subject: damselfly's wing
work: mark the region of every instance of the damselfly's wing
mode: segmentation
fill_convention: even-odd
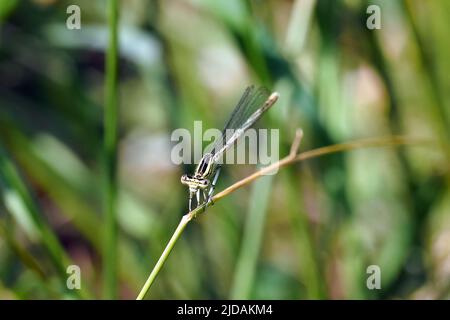
[[[210,152],[214,155],[214,161],[217,161],[228,148],[232,146],[239,137],[241,135],[257,121],[262,115],[272,104],[266,104],[270,96],[270,91],[264,87],[255,88],[254,86],[251,86],[246,89],[227,122],[223,130],[221,138],[215,142]],[[229,129],[234,129],[234,134],[227,134]]]
[[[264,103],[270,95],[270,91],[264,87],[260,87],[256,89],[254,86],[249,86],[245,91],[243,95],[230,116],[223,130],[224,134],[226,129],[239,129],[254,112],[260,108],[262,108]]]

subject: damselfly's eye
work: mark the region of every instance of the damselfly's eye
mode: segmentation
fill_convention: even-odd
[[[182,184],[187,184],[187,183],[189,180],[189,178],[187,174],[183,174],[181,177],[181,179],[180,179]]]
[[[205,188],[208,187],[209,183],[209,180],[205,179],[201,179],[203,180],[199,180],[201,188]]]

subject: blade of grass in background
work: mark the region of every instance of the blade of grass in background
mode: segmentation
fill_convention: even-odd
[[[292,229],[292,233],[295,241],[295,245],[298,253],[299,265],[299,276],[305,288],[305,297],[308,299],[322,299],[326,298],[323,288],[321,286],[321,281],[322,277],[320,263],[316,253],[318,249],[315,244],[311,228],[312,227],[306,213],[303,208],[305,207],[303,198],[299,196],[301,194],[299,182],[299,175],[297,175],[294,168],[288,168],[284,175],[285,183],[290,187],[286,189],[288,194],[287,200],[290,204],[288,207]]]
[[[414,8],[410,2],[402,3],[404,7],[405,17],[407,20],[410,27],[416,43],[420,61],[423,69],[423,78],[430,84],[429,88],[430,92],[431,103],[429,104],[430,114],[433,118],[435,125],[436,134],[437,134],[441,141],[443,151],[445,152],[448,159],[450,159],[450,150],[448,142],[448,139],[450,135],[450,129],[446,112],[445,113],[446,107],[445,98],[441,93],[438,76],[437,76],[433,61],[433,56],[428,52],[430,51],[429,46],[424,40],[418,28],[416,15],[414,13]]]
[[[117,177],[116,173],[117,161],[117,121],[118,97],[117,74],[118,42],[118,0],[109,0],[108,6],[109,42],[108,49],[106,55],[105,108],[104,113],[104,144],[103,155],[105,163],[103,184],[104,200],[104,215],[105,221],[103,267],[103,293],[105,298],[110,299],[116,298],[117,294],[117,231],[116,210],[117,188]]]
[[[0,148],[0,185],[2,189],[3,197],[6,205],[10,211],[19,206],[23,209],[25,214],[22,218],[28,222],[35,235],[44,246],[48,253],[51,261],[57,272],[62,284],[63,288],[67,289],[66,282],[67,275],[66,270],[67,266],[72,264],[64,249],[56,236],[43,218],[44,217],[28,191],[26,186],[13,164],[9,159],[4,151]],[[81,297],[86,296],[84,291],[74,290],[73,293]]]
[[[16,254],[25,266],[34,271],[41,278],[45,281],[45,272],[40,264],[30,253],[27,248],[23,246],[10,234],[10,230],[8,230],[8,226],[0,219],[0,236]]]
[[[262,242],[268,204],[269,202],[273,176],[267,176],[262,178],[254,184],[250,201],[250,207],[245,227],[242,243],[240,250],[233,282],[230,295],[232,299],[250,299],[256,272],[256,266]]]
[[[50,164],[46,163],[38,156],[34,150],[33,144],[27,138],[22,131],[18,130],[14,122],[4,121],[0,120],[0,134],[2,138],[2,142],[12,155],[23,170],[34,181],[39,182],[39,187],[61,211],[61,213],[65,218],[70,220],[73,225],[95,250],[101,254],[102,246],[102,242],[96,233],[101,222],[95,210],[96,210],[88,200],[79,193],[75,187],[56,172]],[[133,253],[134,251],[129,243],[122,242],[119,237],[118,242],[119,257],[125,254],[127,258],[126,263],[119,263],[118,268],[118,276],[130,286],[140,287],[142,279],[132,281],[139,272],[133,266],[133,262],[139,261],[139,255]],[[88,183],[95,185],[94,180]],[[92,171],[88,174],[95,175]]]

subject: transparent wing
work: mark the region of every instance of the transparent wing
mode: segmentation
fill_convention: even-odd
[[[254,86],[250,86],[245,91],[228,120],[222,132],[221,138],[216,141],[210,151],[214,156],[215,162],[247,129],[251,127],[272,104],[266,104],[270,95],[270,91],[264,87],[255,88]],[[227,129],[234,129],[234,134],[227,134]]]
[[[226,129],[239,129],[255,111],[262,107],[264,103],[270,95],[270,91],[264,87],[260,87],[256,89],[254,86],[249,86],[245,91],[239,102],[230,116],[223,130],[224,133]]]

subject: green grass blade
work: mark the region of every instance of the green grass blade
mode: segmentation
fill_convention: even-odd
[[[255,277],[256,267],[262,240],[270,194],[273,176],[267,176],[262,178],[254,184],[250,201],[250,207],[249,212],[245,226],[241,249],[239,255],[231,291],[231,299],[249,299]]]
[[[66,280],[67,276],[66,267],[72,264],[64,249],[60,243],[57,237],[53,232],[45,220],[43,215],[34,200],[14,165],[9,159],[6,153],[0,148],[0,183],[3,199],[7,202],[11,199],[15,199],[16,203],[20,203],[21,208],[23,208],[28,220],[32,225],[32,229],[36,231],[36,235],[47,251],[53,266],[54,266],[62,283],[62,287],[66,288]],[[80,297],[84,296],[84,292],[76,290],[72,292]]]
[[[117,178],[116,174],[117,160],[117,137],[118,89],[117,82],[118,36],[118,0],[109,0],[108,5],[109,43],[106,55],[106,68],[105,97],[106,101],[104,113],[104,144],[103,155],[105,163],[105,168],[103,185],[104,199],[104,214],[105,222],[103,264],[103,289],[104,297],[108,299],[113,299],[117,297],[117,222],[116,213],[117,191]]]

